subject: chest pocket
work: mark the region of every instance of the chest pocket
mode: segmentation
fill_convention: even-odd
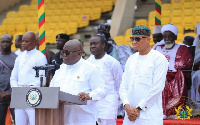
[[[134,75],[136,76],[135,79],[136,83],[148,85],[152,85],[153,81],[153,71],[154,69],[153,65],[146,65],[146,68],[141,68],[144,70],[140,70],[139,69],[138,74]]]

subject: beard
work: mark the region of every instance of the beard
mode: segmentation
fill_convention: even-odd
[[[175,42],[169,41],[165,41],[165,48],[168,49],[172,49],[175,44]]]

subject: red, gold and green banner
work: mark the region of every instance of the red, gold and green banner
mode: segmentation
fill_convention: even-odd
[[[45,17],[44,4],[44,0],[38,0],[38,15],[39,29],[39,49],[42,53],[46,55],[46,51],[45,36]]]
[[[162,0],[155,0],[155,25],[161,25],[161,10]]]

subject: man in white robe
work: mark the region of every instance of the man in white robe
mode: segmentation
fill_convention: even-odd
[[[14,54],[18,55],[22,54],[24,51],[22,47],[22,39],[23,35],[18,35],[17,37],[16,35],[15,42],[15,47],[20,49],[14,52],[16,53]]]
[[[16,58],[13,70],[12,71],[11,77],[10,80],[11,87],[40,87],[40,79],[39,77],[35,77],[36,73],[36,72],[33,68],[33,67],[38,66],[42,66],[48,63],[45,56],[39,51],[35,48],[36,40],[35,33],[31,32],[27,32],[23,35],[22,40],[22,46],[25,51],[20,55]],[[26,108],[28,109],[15,109],[15,119],[16,125],[35,125],[35,109],[31,108]],[[39,74],[44,76],[45,72],[44,71],[40,71]],[[43,79],[43,86],[45,83],[45,76]]]
[[[200,24],[199,22],[196,26],[197,30],[197,36],[195,38],[193,45],[194,46],[196,47],[195,52],[194,63],[193,70],[196,70],[192,72],[192,80],[191,93],[191,97],[198,105],[199,106],[200,106]],[[199,108],[198,110],[199,107],[194,110],[198,111],[197,112],[198,114],[199,110],[198,112]]]
[[[150,48],[150,29],[142,25],[139,25],[132,29],[132,35],[131,39],[133,46],[134,50],[138,50],[138,52],[130,56],[125,66],[125,70],[122,78],[122,82],[120,86],[119,94],[122,101],[124,105],[126,111],[124,120],[123,125],[163,125],[163,119],[162,114],[163,116],[162,101],[162,90],[164,89],[167,71],[168,66],[168,62],[164,55]]]
[[[109,55],[105,53],[105,37],[99,34],[94,36],[90,39],[90,50],[92,54],[88,59],[88,61],[96,65],[100,70],[103,74],[103,75],[105,82],[106,87],[110,88],[109,89],[109,94],[102,100],[98,102],[99,113],[98,118],[98,124],[101,125],[116,125],[117,112],[118,108],[118,103],[119,97],[118,92],[119,94],[119,88],[123,71],[121,67],[119,62],[115,59]]]
[[[72,94],[73,95],[78,95],[82,101],[88,100],[87,105],[66,105],[65,108],[65,115],[64,117],[65,121],[65,125],[95,125],[97,120],[98,114],[98,109],[96,105],[97,101],[103,99],[107,94],[107,89],[105,88],[104,81],[101,74],[99,70],[96,66],[89,62],[83,59],[82,58],[82,46],[79,40],[69,40],[64,46],[63,50],[61,52],[63,59],[63,63],[57,71],[56,71],[54,76],[50,84],[50,87],[60,87],[60,91],[61,91]]]
[[[162,45],[165,44],[163,38],[163,34],[162,36],[161,30],[162,26],[158,25],[156,27],[155,25],[152,33],[153,39],[153,40],[155,44],[152,49],[154,49],[155,51],[155,49],[158,45]]]

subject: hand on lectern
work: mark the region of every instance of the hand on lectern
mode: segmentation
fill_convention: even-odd
[[[79,96],[81,101],[92,100],[90,96],[89,95],[89,94],[82,92],[77,95]]]

